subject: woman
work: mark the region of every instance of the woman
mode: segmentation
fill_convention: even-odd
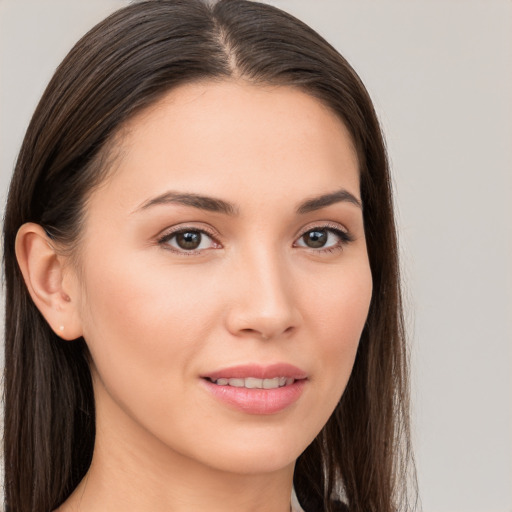
[[[396,240],[386,154],[377,119],[365,88],[347,62],[313,30],[279,9],[248,1],[152,0],[125,7],[92,29],[67,56],[48,86],[28,128],[10,188],[4,226],[5,268],[7,297],[5,395],[6,502],[9,511],[265,510],[270,512],[336,510],[387,512],[407,506],[405,492],[409,446],[406,355],[402,327]]]

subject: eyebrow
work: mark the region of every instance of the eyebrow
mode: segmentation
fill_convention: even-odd
[[[234,216],[239,213],[239,208],[234,204],[218,198],[191,193],[185,193],[169,191],[143,203],[136,211],[146,210],[152,206],[170,204],[176,204],[193,207],[199,209]],[[306,200],[297,206],[296,213],[302,215],[321,209],[340,202],[348,202],[362,209],[361,201],[345,189],[341,189],[331,193],[323,194]]]
[[[303,202],[298,206],[297,211],[298,214],[304,214],[321,209],[340,202],[348,202],[362,209],[362,205],[361,201],[348,191],[345,189],[341,189],[334,192],[317,196]]]
[[[238,212],[238,208],[233,204],[217,198],[190,193],[181,193],[169,191],[146,202],[136,210],[145,210],[155,205],[174,204],[178,204],[192,207],[208,211],[221,213],[232,216],[236,215]]]

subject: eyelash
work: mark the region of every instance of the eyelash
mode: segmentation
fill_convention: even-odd
[[[303,246],[299,246],[309,250],[315,253],[332,253],[340,251],[347,245],[355,240],[350,233],[339,228],[339,226],[327,223],[308,228],[300,235],[294,243],[294,247],[297,247],[296,243],[308,233],[316,230],[320,231],[324,230],[334,234],[339,238],[339,242],[334,245],[328,247],[316,249]],[[200,233],[211,238],[215,244],[221,245],[216,238],[215,234],[204,228],[190,227],[183,227],[166,233],[157,240],[158,244],[164,247],[165,249],[180,255],[189,256],[193,256],[201,253],[207,249],[193,250],[180,250],[170,247],[168,242],[176,236],[180,234],[189,232]]]
[[[167,250],[180,255],[189,256],[200,254],[204,249],[198,250],[178,250],[172,247],[167,243],[176,236],[180,234],[189,232],[200,233],[206,235],[212,239],[216,244],[220,244],[217,240],[215,235],[209,231],[204,228],[190,227],[185,226],[172,231],[168,232],[158,239],[158,244],[162,246]]]
[[[326,223],[311,227],[302,232],[302,233],[297,239],[297,241],[302,239],[307,233],[317,230],[322,231],[324,230],[334,234],[340,239],[335,245],[323,248],[317,249],[303,247],[310,250],[315,253],[327,254],[342,251],[344,247],[355,240],[351,233],[342,229],[338,225],[334,225],[329,223]]]

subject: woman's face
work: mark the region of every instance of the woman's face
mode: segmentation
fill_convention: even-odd
[[[288,87],[267,87],[231,82],[207,82],[179,87],[127,125],[120,143],[119,155],[110,177],[94,191],[88,203],[80,255],[81,271],[70,275],[84,336],[91,353],[99,435],[130,447],[135,454],[239,473],[262,473],[290,467],[326,423],[342,394],[349,378],[370,302],[372,287],[360,202],[358,163],[347,129],[332,112],[307,94]]]

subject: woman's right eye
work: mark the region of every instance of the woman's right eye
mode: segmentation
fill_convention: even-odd
[[[184,253],[195,253],[203,250],[221,247],[209,234],[202,230],[194,229],[183,229],[167,234],[159,239],[159,243],[166,246],[170,246],[172,251]]]

